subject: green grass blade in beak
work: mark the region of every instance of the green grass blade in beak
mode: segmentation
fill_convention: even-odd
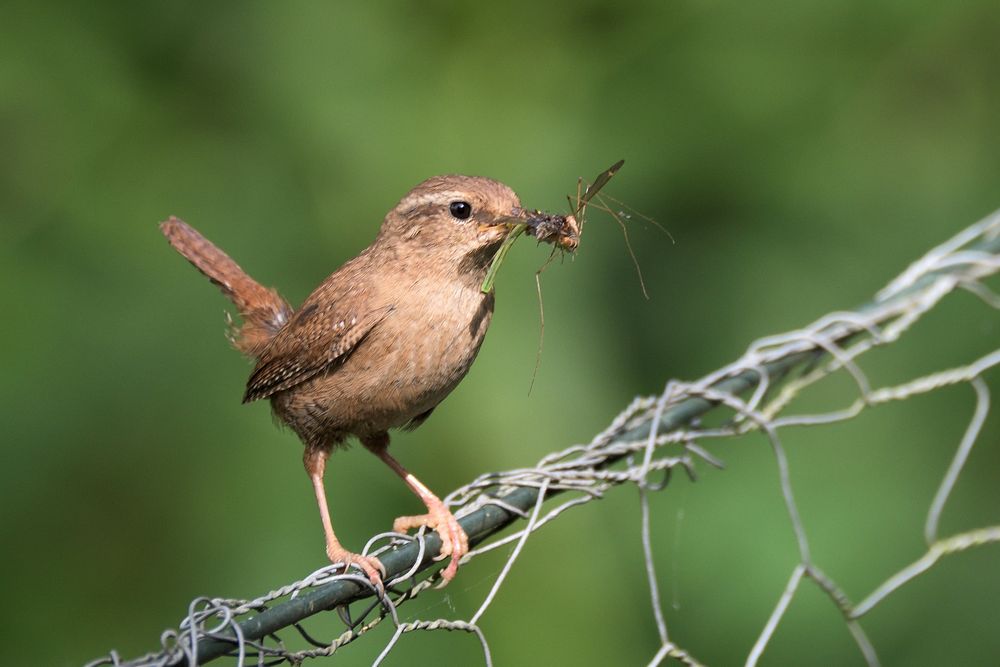
[[[481,287],[482,293],[488,293],[492,290],[494,281],[497,273],[507,253],[519,236],[523,234],[526,228],[524,222],[513,225],[494,256]]]

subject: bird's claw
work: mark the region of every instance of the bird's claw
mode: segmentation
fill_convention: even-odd
[[[405,534],[410,529],[426,526],[437,531],[442,542],[440,550],[434,560],[438,561],[451,556],[451,561],[442,571],[441,575],[444,583],[448,583],[457,573],[459,562],[469,550],[468,537],[458,521],[442,501],[428,506],[428,514],[398,517],[393,524],[393,531]]]
[[[361,569],[378,591],[384,591],[382,580],[387,576],[386,568],[377,557],[354,553],[340,547],[327,547],[327,554],[331,562],[335,564],[344,564],[345,570],[354,564]]]

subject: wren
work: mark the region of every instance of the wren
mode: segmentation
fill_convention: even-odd
[[[416,186],[386,215],[374,242],[324,280],[296,311],[278,293],[254,281],[230,257],[181,220],[172,217],[160,226],[171,245],[214,283],[236,305],[243,323],[232,327],[230,338],[236,348],[257,362],[246,385],[243,402],[269,398],[274,414],[297,434],[305,445],[304,465],[313,486],[325,534],[327,555],[332,562],[359,566],[377,587],[386,573],[377,558],[350,552],[341,545],[333,529],[322,479],[329,455],[353,437],[390,467],[426,505],[427,514],[399,517],[392,526],[397,533],[421,526],[437,530],[443,543],[438,558],[452,557],[442,572],[443,581],[451,581],[468,549],[468,537],[445,503],[389,454],[389,430],[417,428],[466,375],[481,346],[494,310],[494,292],[480,290],[490,261],[510,229],[527,219],[516,194],[506,185],[487,178],[453,175],[431,178]]]

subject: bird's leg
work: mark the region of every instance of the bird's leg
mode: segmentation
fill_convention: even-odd
[[[445,583],[449,582],[457,572],[459,561],[469,550],[467,535],[445,503],[388,453],[389,434],[381,434],[362,440],[364,446],[377,456],[399,475],[427,507],[429,513],[422,515],[398,517],[394,522],[392,530],[403,533],[412,528],[426,526],[437,531],[442,543],[438,559],[451,555],[451,561],[442,572],[442,577]]]
[[[330,453],[330,448],[307,446],[303,458],[305,468],[312,482],[324,529],[326,542],[326,552],[331,562],[344,564],[345,568],[355,564],[359,566],[377,588],[382,589],[382,578],[385,574],[385,569],[377,558],[354,553],[345,549],[336,537],[333,530],[323,480],[327,459]]]

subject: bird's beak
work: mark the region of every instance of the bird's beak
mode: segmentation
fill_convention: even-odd
[[[530,215],[528,211],[520,208],[515,208],[510,215],[497,218],[494,222],[494,226],[501,226],[508,230],[520,225],[529,223]]]
[[[478,230],[481,236],[492,242],[503,239],[511,232],[519,226],[527,225],[529,221],[526,213],[517,208],[511,215],[498,217],[493,219],[487,223],[480,224]]]
[[[479,226],[480,239],[490,244],[511,237],[515,238],[523,233],[534,237],[540,242],[553,244],[565,251],[574,252],[579,244],[580,226],[574,215],[549,214],[539,210],[531,210],[515,209],[511,215],[499,217]]]

